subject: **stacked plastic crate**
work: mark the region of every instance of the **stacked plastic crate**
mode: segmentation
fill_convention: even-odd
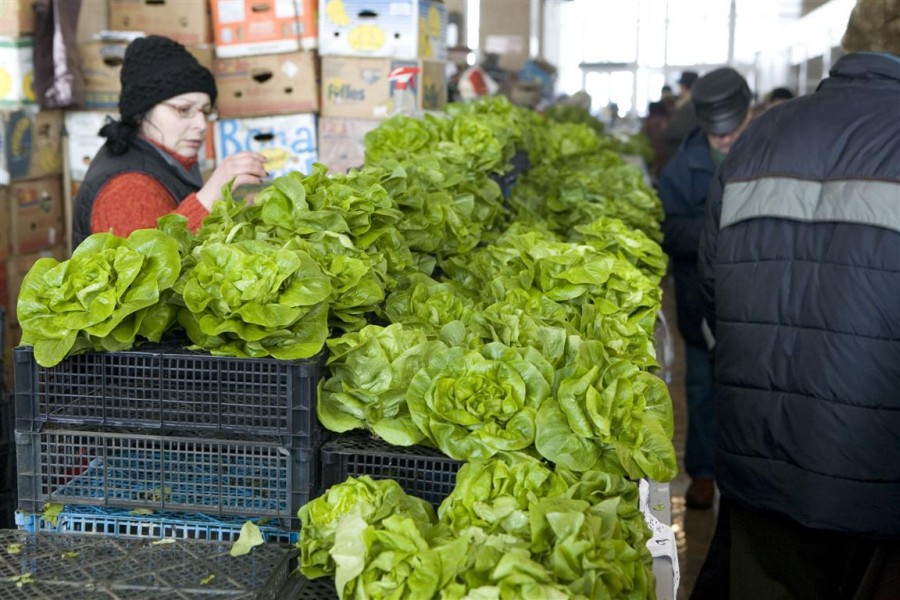
[[[116,353],[89,353],[70,357],[50,369],[36,365],[31,347],[15,349],[15,382],[18,520],[19,528],[163,537],[235,539],[244,521],[255,520],[269,542],[296,539],[296,510],[320,492],[319,450],[325,436],[315,417],[316,387],[321,373],[322,361],[288,361],[218,357],[172,345]],[[48,503],[65,506],[58,516],[45,512]]]

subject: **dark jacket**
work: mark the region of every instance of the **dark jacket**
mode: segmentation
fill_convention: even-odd
[[[900,537],[900,107],[900,58],[885,54],[855,53],[841,58],[815,93],[774,107],[757,119],[735,144],[712,186],[699,254],[708,317],[715,319],[715,370],[718,428],[717,481],[726,496],[752,508],[779,513],[807,527],[878,537]]]
[[[185,198],[202,187],[202,179],[198,166],[188,171],[172,157],[145,140],[136,137],[124,154],[115,155],[104,145],[93,159],[74,201],[72,248],[77,247],[91,232],[91,219],[93,207],[96,197],[109,179],[117,175],[129,172],[143,173],[157,179],[172,195],[177,205]]]
[[[705,134],[699,128],[690,133],[678,151],[662,170],[658,185],[658,191],[665,213],[665,218],[662,226],[664,235],[663,248],[672,260],[679,331],[689,344],[706,346],[701,330],[702,305],[697,267],[697,260],[700,234],[703,223],[708,188],[716,169]]]

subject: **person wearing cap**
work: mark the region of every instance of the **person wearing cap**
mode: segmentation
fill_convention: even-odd
[[[717,167],[749,122],[751,93],[745,79],[734,69],[724,67],[707,73],[693,85],[692,101],[699,126],[689,134],[676,154],[661,171],[658,189],[665,213],[663,247],[672,260],[675,285],[678,326],[685,343],[686,374],[685,379],[688,413],[685,459],[685,468],[692,480],[685,497],[688,508],[705,509],[712,507],[715,495],[715,443],[716,429],[712,374],[707,343],[702,330],[702,308],[696,262],[708,188]]]
[[[120,76],[119,121],[110,120],[99,132],[107,140],[92,162],[74,201],[72,248],[93,233],[110,231],[122,237],[137,229],[154,228],[159,217],[173,212],[187,217],[189,229],[196,230],[226,185],[259,184],[266,176],[264,155],[253,152],[241,152],[225,157],[204,184],[198,167],[199,151],[205,139],[209,123],[216,118],[215,105],[217,89],[211,72],[200,64],[181,44],[161,36],[147,36],[133,41],[126,50]]]
[[[847,54],[838,59],[815,92],[772,107],[756,119],[733,148],[711,184],[699,255],[705,313],[715,335],[715,376],[718,425],[717,483],[731,504],[731,597],[739,600],[760,598],[871,599],[900,597],[900,275],[900,0],[857,0],[841,43]]]

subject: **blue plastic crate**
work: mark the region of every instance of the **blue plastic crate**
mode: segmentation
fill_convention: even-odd
[[[436,449],[423,446],[398,447],[367,434],[352,433],[342,435],[323,445],[321,450],[322,470],[322,489],[326,490],[333,485],[345,481],[348,476],[368,475],[375,479],[394,479],[406,493],[424,499],[436,507],[452,492],[456,484],[456,475],[463,462],[448,457]]]
[[[29,514],[40,513],[47,502],[146,509],[156,511],[201,512],[214,515],[278,519],[284,529],[297,529],[296,511],[320,491],[318,451],[286,448],[273,438],[245,438],[149,435],[143,432],[57,429],[49,427],[38,433],[16,433],[18,509]]]
[[[238,538],[241,528],[248,519],[237,517],[226,517],[218,518],[201,513],[183,513],[164,511],[142,514],[133,510],[85,505],[66,505],[56,518],[55,523],[43,518],[41,514],[15,513],[15,525],[20,530],[65,533],[92,533],[122,537],[197,539],[232,542]],[[266,541],[296,544],[299,532],[283,529],[262,519],[249,519],[256,523]]]
[[[95,426],[254,435],[279,436],[285,446],[308,449],[318,447],[325,433],[314,415],[317,387],[323,368],[323,355],[305,362],[213,356],[207,353],[187,351],[176,345],[146,344],[138,350],[122,352],[90,352],[69,357],[54,367],[42,367],[35,362],[32,347],[18,347],[14,352],[16,431],[37,433],[46,424],[77,426]]]

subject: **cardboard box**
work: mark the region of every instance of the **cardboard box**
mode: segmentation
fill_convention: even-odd
[[[398,87],[396,83],[388,80],[388,76],[394,68],[405,66],[418,66],[420,70],[406,92],[414,94],[416,110],[440,110],[446,105],[447,91],[445,64],[437,61],[415,61],[379,58],[333,57],[322,57],[322,95],[321,112],[322,116],[359,119],[382,119],[394,115]]]
[[[365,134],[379,125],[382,121],[374,120],[348,119],[321,117],[318,124],[319,141],[318,148],[319,162],[327,166],[331,172],[345,172],[352,168],[359,168],[365,163],[365,145],[364,140]]]
[[[98,133],[108,117],[117,118],[117,113],[109,111],[66,111],[65,118],[65,142],[69,177],[71,181],[83,181],[91,161],[105,142],[105,138],[101,137]]]
[[[320,0],[319,51],[322,55],[389,57],[408,59],[421,58],[445,61],[447,57],[446,33],[447,27],[447,15],[445,5],[437,0]]]
[[[211,0],[211,8],[217,57],[224,58],[298,51],[302,49],[314,49],[317,45],[318,31],[317,0]]]
[[[62,147],[61,143],[63,120],[63,110],[45,110],[40,112],[36,106],[13,111],[0,111],[0,185],[5,185],[15,180],[48,176],[62,173]]]
[[[51,248],[64,242],[65,224],[62,183],[61,177],[55,176],[31,180],[15,182],[11,186],[6,204],[2,209],[8,211],[9,234],[9,251],[11,255],[31,253]]]
[[[107,41],[93,41],[77,45],[81,61],[85,87],[85,107],[91,109],[117,109],[121,89],[120,74],[127,43]],[[213,71],[213,47],[207,44],[185,46],[200,64]]]
[[[207,2],[195,0],[109,0],[109,27],[114,30],[137,31],[169,37],[185,45],[208,44],[212,42],[211,22]]]
[[[20,38],[18,39],[0,39],[0,108],[18,108],[36,103],[36,97],[33,85],[34,70],[33,63],[33,42],[31,38]]]
[[[0,34],[4,37],[15,38],[33,33],[33,0],[0,0]]]
[[[227,118],[285,114],[304,112],[317,112],[319,106],[317,72],[317,56],[312,52],[294,52],[285,54],[275,54],[223,59],[217,59],[214,64],[214,73],[219,93],[217,105],[221,116]]]
[[[76,38],[76,43],[84,43],[95,39],[97,35],[106,30],[110,30],[108,8],[108,4],[105,0],[100,2],[92,1],[82,1],[78,15],[78,20]]]
[[[265,117],[219,120],[215,127],[215,141],[216,155],[218,162],[230,155],[243,151],[253,151],[263,153],[267,158],[266,169],[270,175],[270,179],[295,171],[310,173],[313,164],[317,159],[315,114],[295,114]]]

